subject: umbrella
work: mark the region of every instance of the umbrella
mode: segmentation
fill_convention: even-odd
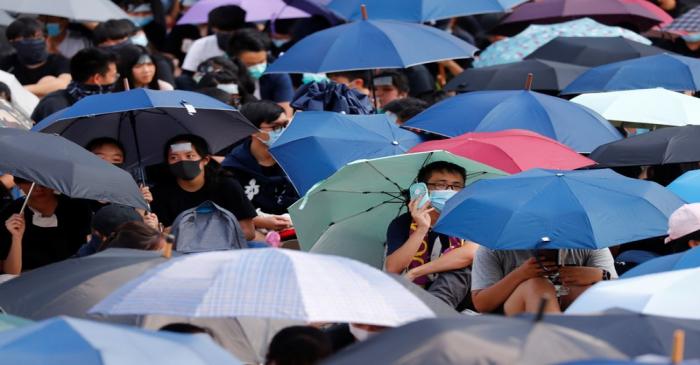
[[[667,188],[683,199],[685,201],[689,203],[700,203],[700,170],[692,170],[685,173],[669,184]]]
[[[495,365],[516,364],[551,364],[562,361],[600,357],[625,358],[622,354],[601,340],[574,330],[547,323],[539,323],[498,316],[484,315],[461,318],[421,320],[398,328],[386,330],[327,359],[324,364],[333,365],[356,364],[376,364],[409,365],[428,364],[441,365],[453,364],[472,365],[491,364]]]
[[[4,83],[9,87],[12,94],[12,105],[26,117],[29,117],[32,113],[40,99],[22,86],[13,74],[0,70],[0,82]]]
[[[268,67],[266,73],[323,73],[353,70],[362,70],[380,68],[405,68],[421,64],[446,60],[472,57],[477,48],[443,31],[424,25],[392,21],[367,20],[333,27],[310,35],[298,42]]]
[[[571,170],[596,164],[595,162],[580,155],[566,146],[549,138],[527,130],[508,130],[499,132],[468,133],[454,138],[424,142],[412,148],[409,152],[421,152],[437,150],[444,150],[465,158],[480,162],[511,174],[535,168]]]
[[[700,360],[674,361],[672,361],[662,356],[655,356],[651,355],[651,359],[644,357],[640,360],[635,361],[631,360],[598,359],[586,360],[569,362],[558,364],[561,365],[700,365]]]
[[[24,0],[20,1],[6,0],[0,0],[0,9],[11,12],[26,14],[48,15],[53,16],[62,17],[78,21],[86,21],[103,22],[112,19],[119,19],[130,18],[125,12],[110,0],[92,0],[88,1],[80,0],[54,0],[50,1],[42,0]]]
[[[666,234],[668,217],[684,203],[672,193],[656,183],[624,177],[608,169],[572,171],[534,169],[511,176],[478,183],[460,192],[448,201],[434,229],[438,232],[470,240],[495,250],[544,249],[598,249]]]
[[[0,127],[5,128],[16,128],[20,129],[29,130],[33,126],[33,122],[27,116],[20,112],[10,103],[3,99],[0,99]]]
[[[649,40],[633,32],[623,28],[606,26],[588,18],[575,20],[551,25],[531,25],[522,32],[513,37],[507,38],[492,44],[481,52],[478,58],[473,62],[473,66],[477,68],[519,61],[553,39],[559,37],[624,37],[647,45],[652,44]]]
[[[548,91],[556,94],[589,68],[582,66],[545,60],[530,59],[522,61],[479,68],[470,68],[455,77],[445,86],[445,90],[461,92],[485,90],[514,90],[522,87],[529,74],[533,74],[534,78],[532,89],[539,91]]]
[[[622,135],[604,119],[592,110],[562,99],[526,90],[518,91],[477,91],[455,96],[438,103],[419,114],[404,124],[404,128],[411,128],[449,137],[453,137],[469,132],[492,132],[510,129],[523,129],[532,131],[556,140],[579,152],[588,153],[600,145],[620,139]]]
[[[307,192],[306,196],[289,208],[302,249],[306,251],[349,257],[381,268],[383,263],[387,228],[392,220],[406,211],[407,200],[404,195],[409,186],[414,182],[421,167],[436,161],[446,161],[464,167],[468,174],[466,183],[470,184],[482,178],[491,178],[506,175],[506,173],[478,162],[456,156],[445,151],[436,151],[401,155],[367,160],[360,160],[350,163],[324,181]]]
[[[657,165],[700,161],[700,150],[696,142],[700,139],[700,126],[685,126],[683,127],[672,127],[659,129],[648,133],[633,136],[628,138],[602,145],[593,151],[589,157],[603,166],[610,167]]]
[[[244,316],[298,320],[308,322],[346,322],[394,326],[435,315],[425,304],[385,273],[362,263],[337,256],[313,254],[283,249],[265,248],[200,253],[173,259],[143,274],[116,291],[92,308],[91,312],[106,314],[162,314],[195,317],[221,317]]]
[[[327,7],[344,18],[353,21],[363,20],[360,9],[361,5],[366,5],[371,11],[371,19],[387,19],[421,23],[431,21],[477,14],[504,12],[528,0],[473,0],[469,1],[455,0],[334,0],[329,3]]]
[[[622,37],[557,37],[542,46],[526,57],[526,59],[534,59],[547,60],[568,63],[589,67],[593,67],[615,62],[632,59],[664,53],[665,50]]]
[[[0,10],[0,26],[8,26],[16,19],[13,17],[5,11],[4,10]]]
[[[645,262],[631,269],[624,274],[621,278],[629,278],[656,273],[700,267],[700,248],[696,247],[689,250],[679,253],[659,257]]]
[[[622,280],[616,280],[600,282],[585,291],[567,310],[566,314],[581,314],[598,312],[613,308],[621,308],[639,313],[687,319],[700,319],[700,308],[697,304],[700,300],[700,291],[696,290],[698,281],[700,277],[700,268],[694,268],[639,276]]]
[[[212,151],[217,152],[254,133],[258,130],[234,108],[202,94],[184,91],[160,91],[139,88],[128,91],[90,96],[82,99],[72,106],[49,116],[32,129],[46,133],[56,133],[81,145],[99,137],[111,137],[121,142],[125,148],[126,166],[149,165],[163,162],[163,150],[166,141],[179,134],[189,133],[198,135],[206,139]]]
[[[38,365],[42,364],[65,365],[110,365],[163,364],[174,365],[223,364],[237,365],[242,363],[223,350],[209,337],[201,334],[195,335],[148,331],[129,327],[113,325],[66,317],[56,317],[17,329],[0,333],[0,358],[8,364]]]
[[[308,17],[309,14],[293,6],[287,5],[283,0],[199,0],[177,21],[177,25],[186,24],[206,24],[208,21],[208,15],[210,11],[218,7],[226,5],[235,5],[239,6],[246,11],[246,22],[261,22],[278,19],[301,18]]]
[[[335,25],[343,22],[337,15],[327,8],[327,5],[333,0],[283,0],[285,3],[300,9],[309,14],[322,16],[331,24]]]
[[[128,173],[105,161],[79,146],[61,137],[57,136],[10,128],[1,128],[0,133],[0,171],[13,175],[52,189],[73,198],[80,198],[111,202],[144,209],[148,207],[136,183]]]
[[[284,170],[298,192],[303,195],[315,184],[331,175],[346,164],[359,159],[374,158],[401,154],[422,141],[421,137],[412,132],[401,129],[384,115],[346,115],[330,112],[304,112],[296,115],[289,127],[271,147],[270,152]]]
[[[597,112],[606,119],[618,125],[647,127],[652,126],[669,126],[700,125],[700,99],[677,92],[671,91],[661,88],[616,91],[601,93],[582,94],[570,100],[573,102],[585,106]]]
[[[35,320],[40,320],[62,315],[80,318],[95,319],[86,312],[93,306],[127,282],[148,270],[166,261],[159,252],[125,249],[110,249],[87,257],[70,259],[30,271],[0,286],[0,307],[11,313]],[[284,328],[301,322],[247,318],[190,318],[167,316],[150,315],[148,316],[112,316],[98,319],[110,322],[139,326],[150,329],[157,329],[167,324],[186,322],[209,329],[223,346],[241,360],[250,363],[263,363],[269,342],[274,334]]]
[[[0,314],[0,332],[5,331],[12,329],[21,327],[32,323],[31,321],[23,319],[22,318],[6,314]]]
[[[679,91],[700,90],[700,60],[674,54],[664,53],[661,54],[613,63],[592,68],[581,75],[562,91],[562,94],[574,94],[611,91],[655,88],[660,87],[671,90]]]
[[[678,31],[692,33],[696,32],[700,32],[700,7],[696,6],[675,19],[674,19],[672,23],[663,29],[665,31]]]
[[[332,81],[326,82],[313,82],[300,86],[295,93],[290,104],[294,109],[304,111],[329,111],[346,114],[372,114],[374,109],[368,96],[346,86]]]
[[[501,22],[500,29],[521,29],[532,23],[543,24],[554,23],[566,20],[584,17],[590,17],[602,23],[612,25],[632,25],[643,31],[647,30],[654,26],[664,23],[670,23],[673,19],[660,8],[656,6],[651,7],[641,4],[647,0],[607,0],[603,2],[596,0],[540,0],[519,6]]]

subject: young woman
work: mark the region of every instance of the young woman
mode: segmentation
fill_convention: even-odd
[[[174,90],[173,86],[167,82],[160,80],[156,77],[157,71],[157,67],[149,51],[144,46],[128,45],[119,51],[120,59],[118,66],[118,70],[122,79],[118,82],[117,87],[123,90],[124,86],[124,79],[128,80],[130,88],[146,88],[156,90]]]

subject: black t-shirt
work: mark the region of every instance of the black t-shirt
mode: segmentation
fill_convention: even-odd
[[[394,219],[390,224],[387,230],[387,255],[391,254],[402,246],[408,239],[410,235],[410,227],[412,223],[412,218],[410,213],[405,213]],[[449,244],[449,237],[430,230],[428,233],[428,252],[432,252],[434,244],[437,238],[439,238],[442,246],[442,250],[445,250]]]
[[[55,213],[58,223],[58,227],[45,228],[36,226],[32,224],[33,211],[28,207],[24,211],[26,226],[22,242],[22,271],[30,270],[69,258],[75,254],[82,245],[86,243],[90,228],[92,214],[89,205],[89,201],[80,199],[71,199],[65,196],[59,196],[59,201]],[[0,258],[5,259],[11,246],[11,235],[4,226],[4,222],[13,214],[19,212],[24,200],[20,199],[15,201],[0,213],[0,220],[3,224],[0,234]]]
[[[36,123],[38,123],[45,118],[53,113],[73,105],[78,101],[74,98],[64,89],[55,91],[47,95],[39,101],[30,118]]]
[[[175,182],[155,187],[152,192],[154,200],[151,205],[153,211],[165,226],[171,226],[175,219],[181,212],[195,207],[208,200],[231,212],[240,221],[253,218],[257,215],[251,203],[246,197],[239,183],[231,177],[225,176],[218,176],[216,183],[208,183],[202,188],[195,192],[188,192],[184,190]]]
[[[32,69],[28,68],[19,62],[16,54],[9,55],[0,61],[0,69],[13,74],[22,85],[29,85],[37,83],[42,78],[46,76],[58,76],[65,73],[70,73],[70,63],[67,58],[59,54],[50,54],[45,62],[42,66]]]

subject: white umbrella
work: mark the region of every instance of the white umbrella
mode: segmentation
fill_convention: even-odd
[[[700,267],[691,269],[680,270],[640,276],[624,279],[600,282],[587,290],[567,309],[566,314],[578,314],[599,312],[614,308],[619,308],[645,314],[693,319],[700,319],[700,292],[697,285],[700,280]]]
[[[651,89],[643,89],[584,94],[575,97],[571,101],[587,107],[599,113],[606,119],[617,124],[650,126],[648,125],[671,126],[700,125],[700,99],[680,93],[660,88]]]
[[[12,94],[12,103],[14,107],[28,117],[30,117],[34,109],[39,102],[39,98],[30,92],[22,86],[13,74],[0,70],[0,82],[4,83],[9,87]]]
[[[111,19],[121,19],[128,18],[128,15],[120,8],[110,0],[0,0],[0,10],[25,14],[49,15],[71,19],[79,21],[91,21],[102,22]]]
[[[159,314],[189,317],[258,317],[297,320],[308,322],[347,322],[394,326],[435,315],[424,303],[388,275],[363,263],[342,257],[271,248],[212,252],[178,257],[158,266],[126,284],[92,308],[90,312],[112,315],[135,314]]]

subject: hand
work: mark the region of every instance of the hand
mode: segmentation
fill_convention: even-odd
[[[560,277],[563,284],[567,286],[584,286],[591,285],[602,280],[603,273],[602,269],[593,267],[564,266],[559,269]]]
[[[435,209],[430,206],[430,202],[425,203],[422,207],[418,207],[418,205],[424,196],[420,196],[409,203],[408,207],[411,214],[413,220],[417,225],[417,227],[421,229],[428,230],[432,224],[432,219],[430,215]]]
[[[143,217],[143,220],[145,224],[154,229],[160,232],[160,224],[157,215],[154,213],[145,213]]]
[[[5,225],[7,229],[11,234],[13,238],[21,238],[25,231],[25,222],[24,217],[18,214],[14,214],[6,221]]]
[[[517,275],[524,281],[532,278],[545,276],[556,272],[556,263],[552,262],[542,262],[544,268],[539,264],[537,258],[531,257],[512,272]]]
[[[413,281],[418,277],[418,275],[415,268],[410,270],[408,270],[404,275],[403,273],[403,277],[412,282]]]
[[[140,190],[144,198],[149,205],[153,200],[153,197],[148,186],[142,185],[140,186]]]
[[[291,227],[292,223],[290,219],[285,216],[279,215],[269,215],[257,219],[256,225],[260,227],[272,230],[278,231],[286,229]]]

